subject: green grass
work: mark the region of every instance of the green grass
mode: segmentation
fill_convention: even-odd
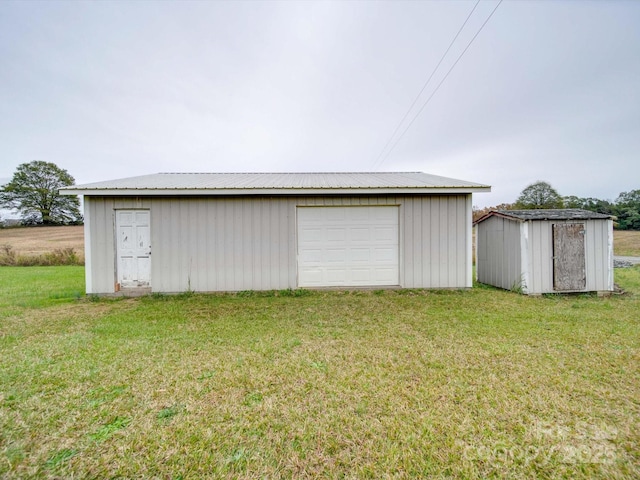
[[[25,307],[47,307],[71,302],[84,296],[85,289],[84,276],[84,267],[78,266],[44,267],[4,267],[0,268],[0,320],[6,316],[15,314]]]
[[[640,474],[640,268],[616,270],[616,280],[628,293],[601,299],[591,295],[528,297],[483,286],[466,291],[277,292],[206,295],[155,296],[122,300],[76,300],[74,290],[82,285],[82,269],[16,269],[26,274],[1,276],[0,305],[13,311],[0,322],[0,477],[7,478],[427,478],[635,478]],[[42,283],[41,274],[50,270],[56,286],[40,286],[40,295],[21,285]]]

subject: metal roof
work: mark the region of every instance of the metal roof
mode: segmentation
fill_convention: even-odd
[[[368,172],[345,173],[160,173],[61,188],[61,193],[72,195],[175,195],[179,194],[192,195],[227,194],[231,195],[246,194],[283,194],[316,193],[326,194],[361,193],[467,193],[478,191],[490,191],[490,186],[418,172]]]
[[[481,222],[492,216],[500,216],[515,219],[521,221],[568,220],[579,220],[602,219],[613,219],[613,216],[590,211],[581,209],[531,209],[529,210],[498,210],[490,212],[475,222],[476,224]]]

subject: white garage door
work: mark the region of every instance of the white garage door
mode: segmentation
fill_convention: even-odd
[[[398,206],[358,206],[356,207],[297,207],[298,257],[298,282],[301,287],[399,285],[399,261]]]

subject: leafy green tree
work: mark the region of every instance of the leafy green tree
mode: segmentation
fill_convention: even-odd
[[[564,207],[576,209],[577,208],[581,208],[584,203],[585,199],[575,196],[567,196],[563,197],[563,203]]]
[[[74,185],[75,180],[67,171],[50,162],[38,161],[33,161],[19,165],[10,182],[0,188],[0,206],[18,211],[23,217],[23,222],[30,224],[42,224],[47,225],[81,223],[82,219],[79,209],[79,201],[77,197],[60,195],[59,188]]]
[[[616,200],[615,205],[615,214],[618,218],[618,228],[625,230],[640,230],[640,189],[627,192],[622,192]]]
[[[549,183],[543,181],[539,181],[528,186],[521,192],[514,205],[516,209],[552,209],[563,208],[563,199],[559,194]]]
[[[604,214],[613,215],[615,205],[608,201],[590,197],[586,198],[582,198],[574,196],[567,196],[563,198],[565,208],[573,208],[582,209]]]

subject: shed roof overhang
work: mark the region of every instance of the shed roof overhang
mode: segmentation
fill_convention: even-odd
[[[313,189],[307,188],[265,189],[175,189],[98,189],[66,188],[59,190],[62,195],[107,196],[233,196],[256,195],[339,195],[361,195],[368,194],[372,195],[393,194],[467,194],[477,192],[489,192],[491,187],[481,188],[426,188],[334,188],[319,188]]]
[[[599,213],[581,209],[533,209],[529,210],[498,210],[489,212],[474,222],[474,226],[492,217],[500,217],[519,222],[536,221],[571,220],[602,220],[615,219],[614,216]]]

